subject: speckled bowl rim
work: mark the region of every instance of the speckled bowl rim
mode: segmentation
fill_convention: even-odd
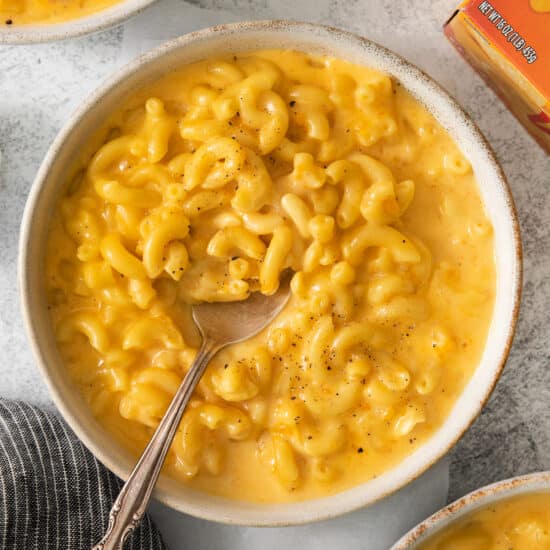
[[[117,4],[86,16],[59,23],[37,24],[7,26],[1,21],[0,28],[0,45],[27,45],[58,41],[74,38],[108,29],[139,13],[158,0],[123,0]],[[186,6],[182,2],[183,10]]]
[[[393,545],[389,550],[413,550],[432,536],[469,514],[483,507],[517,496],[524,494],[544,492],[550,492],[550,471],[543,471],[519,476],[496,482],[473,491],[438,511],[412,529]]]
[[[477,368],[472,378],[490,376],[479,389],[471,379],[442,426],[425,444],[393,468],[370,481],[350,489],[327,497],[295,503],[272,505],[260,505],[234,501],[181,488],[186,497],[175,496],[174,482],[164,475],[160,477],[155,494],[156,498],[174,509],[205,519],[231,524],[259,526],[275,526],[294,525],[328,519],[373,503],[403,487],[418,477],[449,451],[476,418],[494,388],[509,353],[518,317],[522,280],[522,250],[518,220],[512,196],[503,172],[493,152],[477,127],[449,95],[422,71],[389,50],[360,36],[327,26],[289,21],[254,21],[217,26],[184,35],[168,42],[136,59],[112,77],[84,102],[57,136],[46,156],[33,184],[23,216],[19,255],[19,277],[23,315],[29,338],[40,369],[57,407],[78,436],[98,459],[121,478],[126,479],[134,461],[113,449],[114,443],[107,448],[98,445],[91,433],[95,430],[95,439],[100,439],[96,428],[85,426],[74,400],[64,396],[52,379],[56,367],[46,362],[46,342],[40,343],[40,328],[33,312],[39,313],[33,294],[33,268],[38,269],[35,256],[42,256],[42,249],[35,249],[33,238],[41,238],[33,229],[33,220],[42,202],[47,200],[43,187],[67,139],[74,133],[89,111],[93,112],[105,97],[129,92],[123,85],[124,81],[142,73],[145,66],[151,74],[156,63],[172,59],[181,50],[197,48],[223,40],[223,51],[251,50],[238,45],[243,37],[250,42],[257,39],[259,47],[287,47],[282,39],[301,43],[295,48],[318,53],[320,48],[328,54],[343,48],[347,52],[339,56],[360,63],[378,68],[394,76],[424,104],[449,113],[468,138],[464,145],[481,151],[482,159],[477,163],[481,171],[488,170],[502,206],[494,215],[504,217],[506,253],[509,284],[506,288],[510,303],[506,308],[505,326],[496,336],[492,336],[493,325],[498,325],[496,305],[488,341],[497,341],[495,357],[486,369]],[[454,414],[463,416],[449,435],[445,428],[455,422]],[[505,269],[498,269],[497,286],[502,273]],[[479,365],[485,362],[486,350]],[[428,102],[423,94],[432,98]],[[444,127],[446,121],[438,119]],[[464,414],[463,405],[469,413]]]

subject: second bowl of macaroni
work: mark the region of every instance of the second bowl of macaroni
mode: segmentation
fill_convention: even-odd
[[[28,44],[55,41],[73,38],[107,29],[138,13],[156,0],[65,0],[61,3],[57,0],[9,0],[0,3],[0,44]]]
[[[20,259],[22,299],[31,340],[50,390],[65,419],[99,459],[123,478],[155,429],[201,342],[189,315],[193,302],[242,300],[252,292],[274,293],[282,269],[293,269],[292,298],[284,312],[262,333],[219,354],[210,365],[178,430],[156,493],[159,499],[181,511],[212,520],[253,525],[283,525],[325,519],[374,502],[416,478],[448,450],[478,414],[505,363],[517,317],[521,280],[521,248],[514,206],[502,171],[478,130],[449,97],[418,69],[370,41],[328,27],[288,22],[254,22],[214,28],[181,37],[140,58],[88,100],[56,139],[35,181],[24,215]]]
[[[395,544],[390,550],[443,550],[447,549],[482,550],[489,548],[538,549],[542,550],[550,548],[550,472],[539,472],[498,482],[474,491],[439,511],[413,529]]]

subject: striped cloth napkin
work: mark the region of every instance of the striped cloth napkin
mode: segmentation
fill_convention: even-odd
[[[123,483],[97,461],[59,417],[22,402],[0,399],[0,550],[89,550],[101,537],[107,527],[109,510]],[[165,550],[161,536],[150,519],[146,517],[125,543],[125,550]]]

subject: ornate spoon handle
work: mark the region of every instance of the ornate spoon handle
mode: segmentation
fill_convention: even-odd
[[[169,448],[188,402],[208,363],[220,348],[211,339],[204,338],[200,349],[193,363],[140,459],[119,494],[110,511],[108,528],[102,540],[94,546],[91,550],[122,550],[125,538],[139,523],[144,514]]]

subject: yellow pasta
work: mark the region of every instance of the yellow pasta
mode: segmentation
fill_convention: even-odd
[[[480,359],[492,313],[495,287],[492,232],[477,191],[473,172],[450,138],[397,82],[373,70],[334,59],[287,51],[264,51],[199,62],[182,68],[134,93],[102,128],[74,168],[73,182],[53,216],[45,267],[52,322],[68,374],[81,389],[100,423],[136,454],[144,447],[194,358],[201,339],[190,317],[193,302],[243,300],[252,292],[275,293],[283,269],[292,268],[291,299],[282,314],[260,335],[222,351],[208,368],[184,416],[166,462],[165,472],[195,488],[223,496],[266,502],[295,501],[332,494],[382,474],[428,440],[445,419]],[[434,140],[422,139],[420,129],[429,123]]]
[[[419,550],[478,550],[499,549],[522,550],[550,550],[550,493],[532,493],[510,498],[482,508],[467,515],[432,537],[426,542],[419,545]]]

